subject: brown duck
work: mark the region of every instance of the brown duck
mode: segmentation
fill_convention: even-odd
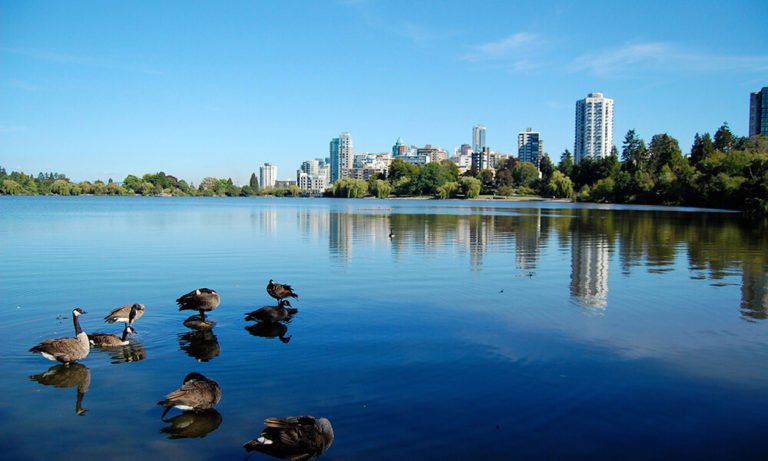
[[[199,313],[202,321],[205,321],[205,313],[213,310],[220,305],[220,295],[214,290],[206,288],[199,288],[179,297],[176,301],[179,306],[179,310],[197,310]]]
[[[178,389],[167,394],[165,399],[157,404],[166,407],[161,417],[164,418],[168,411],[172,408],[177,408],[184,411],[189,410],[198,411],[208,410],[212,408],[220,401],[222,394],[220,387],[216,381],[208,378],[197,372],[192,372],[185,376],[182,386]]]
[[[298,294],[295,293],[290,285],[283,284],[277,283],[270,279],[266,289],[269,295],[279,301],[289,297],[298,298]]]
[[[325,418],[315,418],[311,416],[293,416],[284,418],[269,418],[265,420],[265,427],[258,438],[249,441],[244,444],[244,448],[249,452],[258,451],[274,457],[296,461],[308,460],[314,457],[318,457],[331,446],[334,436],[333,430],[330,421]]]

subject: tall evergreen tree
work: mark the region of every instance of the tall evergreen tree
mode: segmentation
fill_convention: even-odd
[[[570,151],[567,148],[562,154],[560,160],[558,164],[557,169],[565,175],[569,177],[572,175],[574,164],[573,157]]]
[[[251,175],[249,181],[249,185],[251,189],[255,192],[258,192],[259,187],[259,183],[257,178],[254,171]]]
[[[691,148],[691,164],[695,165],[709,156],[715,149],[709,133],[705,133],[702,135],[695,133],[694,142]]]
[[[733,134],[730,130],[727,122],[724,122],[722,126],[717,130],[714,136],[714,148],[719,151],[726,153],[730,152],[735,140],[735,138]]]

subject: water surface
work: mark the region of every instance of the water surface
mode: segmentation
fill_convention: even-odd
[[[768,242],[764,230],[743,223],[736,214],[707,210],[535,203],[387,200],[52,197],[0,197],[0,282],[3,318],[0,369],[0,446],[6,459],[243,459],[242,443],[257,436],[266,417],[308,414],[330,418],[337,436],[324,460],[517,459],[767,459],[763,430],[768,420]],[[72,336],[71,309],[78,306],[90,313],[81,317],[85,331],[120,333],[120,328],[102,322],[113,307],[137,301],[148,308],[129,349],[107,352],[95,350],[78,366],[60,367],[27,350],[45,338]],[[163,422],[158,402],[192,370],[218,380],[224,395],[215,412],[193,420],[174,409]],[[264,289],[269,278],[294,285],[298,315],[284,327],[247,329],[244,313],[273,302]],[[212,287],[222,295],[222,305],[209,316],[218,323],[212,332],[192,332],[181,324],[190,313],[177,311],[175,298],[198,287]]]

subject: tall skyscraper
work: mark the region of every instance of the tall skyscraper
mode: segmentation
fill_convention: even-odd
[[[486,128],[481,125],[474,125],[472,133],[472,146],[473,152],[478,153],[482,152],[483,148],[486,147]]]
[[[521,161],[530,162],[539,168],[541,156],[543,155],[543,142],[540,138],[540,132],[532,132],[532,128],[527,128],[525,132],[519,132],[518,137],[518,156]]]
[[[274,187],[275,183],[277,179],[277,167],[270,164],[270,163],[266,163],[260,167],[260,181],[259,183],[261,187]]]
[[[347,177],[348,171],[352,166],[353,159],[352,148],[352,138],[350,133],[346,132],[342,132],[338,138],[333,138],[330,143],[331,183],[333,183],[340,179]]]
[[[751,93],[750,96],[750,108],[749,131],[749,136],[760,134],[764,136],[768,136],[768,87],[763,87],[760,91]]]
[[[584,99],[578,100],[576,106],[574,162],[578,163],[585,158],[595,159],[609,157],[613,143],[613,100],[604,97],[602,93],[591,93]]]

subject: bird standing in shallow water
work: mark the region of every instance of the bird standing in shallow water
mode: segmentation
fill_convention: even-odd
[[[249,441],[244,444],[244,448],[249,452],[258,451],[274,457],[293,460],[307,460],[313,457],[318,457],[330,447],[334,438],[334,434],[330,421],[325,418],[315,418],[311,416],[293,416],[284,418],[269,418],[265,420],[265,427],[258,438]]]
[[[199,288],[184,295],[178,298],[176,301],[179,306],[179,310],[196,310],[199,312],[201,320],[205,322],[205,312],[211,311],[220,305],[220,295],[214,290],[206,288]]]
[[[141,311],[143,314],[143,305],[135,304],[126,306],[130,308],[125,322],[125,326],[122,335],[119,337],[113,334],[99,333],[92,333],[88,335],[89,341],[92,346],[103,347],[116,347],[128,345],[127,335],[136,333],[132,325],[136,318],[138,318],[139,308],[141,306]],[[118,317],[113,315],[117,310],[123,308],[119,308],[113,311],[105,319],[106,322],[111,323],[118,321],[122,322],[122,320],[109,320]]]
[[[180,388],[169,393],[163,401],[158,402],[158,405],[166,407],[161,417],[164,418],[168,411],[172,408],[177,408],[181,410],[188,410],[199,411],[208,410],[212,408],[220,401],[222,394],[220,387],[216,381],[208,378],[197,372],[193,372],[186,375]]]
[[[266,323],[275,323],[285,321],[289,321],[293,315],[297,314],[297,309],[292,308],[287,309],[283,306],[292,306],[288,300],[280,300],[277,306],[265,306],[246,314],[245,319],[247,321],[254,321]]]
[[[88,356],[90,349],[90,343],[87,335],[81,328],[79,322],[78,317],[86,312],[79,308],[75,308],[72,312],[75,333],[75,337],[51,339],[45,340],[30,349],[29,352],[39,353],[44,357],[53,361],[58,361],[67,365],[71,362],[75,362],[83,359]]]
[[[298,294],[295,293],[290,285],[283,284],[277,283],[270,279],[266,289],[269,295],[279,301],[289,297],[298,298]]]

